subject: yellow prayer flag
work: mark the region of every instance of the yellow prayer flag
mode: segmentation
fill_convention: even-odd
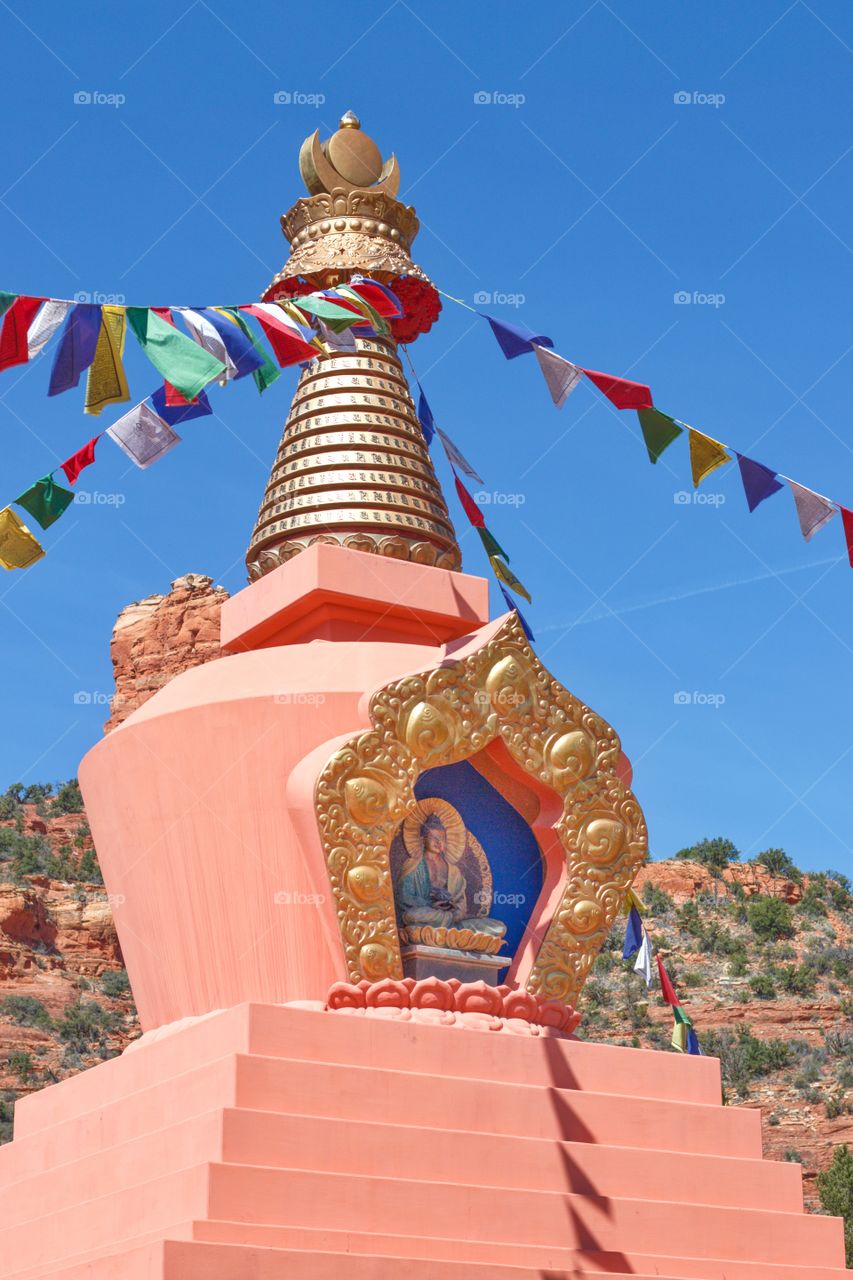
[[[693,428],[689,428],[689,449],[694,487],[698,487],[704,478],[724,463],[731,460],[723,445]]]
[[[4,569],[27,568],[45,555],[44,549],[23,522],[10,507],[0,510],[0,564]]]
[[[526,589],[520,581],[502,560],[497,555],[489,556],[490,563],[498,580],[523,597],[531,604],[532,600]]]
[[[126,402],[131,398],[122,361],[126,332],[126,314],[123,306],[103,305],[102,310],[102,320],[94,360],[88,372],[84,412],[97,416],[108,405]]]
[[[632,906],[636,909],[640,915],[644,915],[644,903],[630,886],[626,893],[624,903],[624,914],[629,916]]]
[[[687,1050],[688,1028],[686,1024],[676,1021],[674,1027],[671,1042],[673,1048],[683,1053]]]

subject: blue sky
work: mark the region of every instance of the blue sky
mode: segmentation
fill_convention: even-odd
[[[241,7],[212,0],[124,7],[13,3],[2,7],[5,118],[0,185],[1,289],[64,297],[95,291],[144,305],[244,302],[257,296],[287,256],[277,217],[302,193],[295,160],[301,140],[318,126],[327,137],[347,107],[402,167],[401,198],[416,205],[422,224],[414,255],[443,290],[469,302],[490,293],[492,311],[552,335],[557,351],[581,364],[650,382],[660,408],[853,508],[851,249],[853,10],[839,2],[685,5],[596,0],[528,8],[504,0],[356,5],[328,0],[321,10],[266,1]],[[437,419],[478,466],[494,499],[487,519],[536,601],[529,612],[545,664],[620,731],[658,858],[705,835],[728,834],[747,856],[780,844],[803,866],[851,870],[852,583],[839,518],[806,545],[786,490],[749,515],[734,468],[712,475],[693,502],[685,442],[678,440],[655,469],[648,465],[634,414],[619,414],[586,385],[558,412],[551,406],[532,356],[505,363],[484,321],[447,302],[439,324],[411,350]],[[100,731],[112,682],[108,637],[117,611],[188,571],[207,573],[233,593],[245,583],[243,556],[296,378],[291,370],[261,400],[248,380],[212,394],[217,417],[186,425],[183,445],[147,473],[134,470],[108,440],[79,486],[92,496],[44,535],[47,559],[0,582],[3,736],[0,784],[70,776]],[[0,380],[0,430],[5,441],[2,501],[8,501],[116,417],[84,418],[82,390],[47,399],[48,359]],[[135,352],[127,361],[136,400],[155,387],[158,377]],[[466,569],[485,570],[478,542],[463,538]]]

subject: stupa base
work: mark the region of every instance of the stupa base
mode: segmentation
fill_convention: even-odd
[[[590,1044],[549,1031],[515,1035],[288,1006],[244,1005],[154,1033],[123,1056],[22,1100],[16,1110],[16,1140],[0,1150],[0,1271],[6,1280],[301,1280],[513,1280],[613,1275],[700,1280],[825,1280],[844,1274],[840,1222],[803,1214],[800,1168],[762,1160],[758,1112],[721,1106],[717,1061]]]

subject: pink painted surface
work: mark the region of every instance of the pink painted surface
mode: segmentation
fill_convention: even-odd
[[[426,1280],[442,1277],[554,1278],[603,1274],[720,1280],[827,1280],[844,1274],[840,1222],[803,1215],[799,1167],[762,1162],[756,1112],[721,1106],[716,1062],[556,1039],[361,1019],[343,1013],[265,1005],[240,1007],[151,1036],[121,1057],[25,1099],[16,1112],[16,1140],[0,1150],[0,1272],[6,1280],[212,1280],[338,1277]]]

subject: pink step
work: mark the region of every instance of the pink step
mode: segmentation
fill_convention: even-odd
[[[237,1105],[265,1110],[368,1121],[378,1119],[397,1124],[416,1122],[424,1128],[458,1128],[461,1116],[472,1131],[677,1151],[761,1158],[760,1114],[753,1110],[554,1089],[375,1069],[338,1067],[322,1063],[240,1056],[237,1071]]]

